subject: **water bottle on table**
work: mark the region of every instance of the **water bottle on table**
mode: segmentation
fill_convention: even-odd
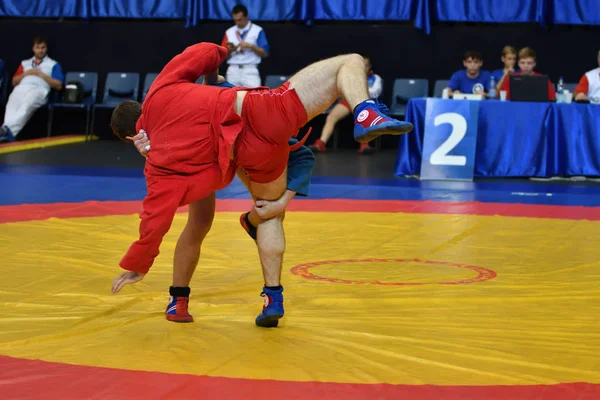
[[[492,99],[496,97],[496,86],[495,77],[492,75],[490,79],[489,88],[489,98]]]
[[[557,89],[556,102],[559,103],[564,103],[564,86],[563,77],[560,77],[560,78],[557,85]]]

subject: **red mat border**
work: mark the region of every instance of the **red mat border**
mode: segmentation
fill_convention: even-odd
[[[600,220],[600,207],[566,206],[471,202],[462,203],[454,202],[420,201],[327,199],[323,200],[302,200],[298,199],[291,202],[288,211],[327,212],[391,212],[438,214],[458,214],[492,216],[545,218],[579,220]],[[142,210],[142,201],[88,201],[79,203],[30,204],[0,206],[0,223],[39,220],[44,220],[50,218],[64,218],[87,217],[114,215],[128,215],[138,213]],[[220,212],[243,212],[248,210],[252,204],[250,199],[219,199],[215,208]],[[182,207],[179,212],[187,211],[187,207]]]
[[[464,400],[468,399],[503,400],[564,400],[568,399],[589,400],[600,398],[600,385],[587,383],[563,383],[552,385],[472,386],[407,385],[377,384],[359,384],[324,382],[303,382],[214,377],[92,367],[0,356],[0,392],[4,400],[40,398],[40,393],[44,393],[43,399],[136,399],[231,399],[262,400],[266,398],[305,400],[339,400],[343,399],[366,400],[384,399],[421,400]]]

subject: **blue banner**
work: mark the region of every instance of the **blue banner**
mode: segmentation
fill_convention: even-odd
[[[121,0],[91,0],[91,17],[98,18],[135,18],[144,19],[148,18],[165,19],[183,19],[186,11],[186,7],[188,0],[147,0],[139,1],[131,0],[127,1]]]
[[[416,27],[430,33],[430,25],[429,0],[368,0],[324,0],[312,0],[306,2],[313,4],[308,9],[313,11],[312,19],[317,20],[351,20],[374,21],[410,21],[414,20]]]
[[[505,23],[520,22],[540,22],[543,4],[546,0],[521,0],[509,1],[487,0],[435,0],[437,20],[442,21],[473,22]]]
[[[247,0],[239,2],[246,6],[249,11],[250,18],[259,21],[283,21],[294,20],[299,21],[311,19],[308,13],[308,4],[311,2],[304,0]],[[232,1],[218,0],[207,1],[205,0],[198,0],[198,18],[201,20],[232,20],[231,11],[236,2]]]
[[[313,4],[315,0],[249,0],[239,2],[246,6],[249,11],[249,15],[252,20],[259,21],[308,21],[313,19]],[[186,4],[186,26],[196,26],[202,20],[221,20],[232,21],[232,16],[231,11],[236,2],[221,0],[185,0]]]
[[[11,17],[50,18],[68,17],[79,18],[87,18],[89,15],[89,4],[90,0],[2,0],[0,2],[0,16]]]
[[[591,25],[600,25],[600,0],[571,0],[567,1],[563,0],[548,0],[551,4],[551,8],[553,16],[553,22],[556,24]]]
[[[377,21],[394,20],[408,21],[414,19],[416,5],[419,1],[403,0],[369,0],[368,2],[364,0],[314,0],[314,20],[373,20]]]
[[[429,33],[432,20],[444,21],[500,23],[526,22],[583,25],[600,25],[600,1],[596,0],[448,0],[248,0],[241,2],[248,7],[251,19],[258,21],[308,21],[319,20],[368,21],[414,21],[416,27]],[[55,18],[137,18],[184,19],[187,26],[195,26],[203,20],[231,21],[231,9],[237,1],[223,0],[0,0],[0,17]]]

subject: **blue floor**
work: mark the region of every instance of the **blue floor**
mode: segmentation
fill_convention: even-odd
[[[600,206],[600,185],[556,184],[530,183],[526,181],[442,182],[396,179],[373,179],[317,176],[312,179],[309,198],[318,199],[407,200],[425,200],[459,202],[489,202],[585,206]],[[122,201],[129,200],[141,200],[146,193],[145,184],[142,171],[130,169],[118,169],[0,165],[0,205],[37,204],[64,202],[79,202],[91,200],[103,201],[112,200]],[[245,188],[237,179],[227,188],[217,193],[219,198],[250,198]]]

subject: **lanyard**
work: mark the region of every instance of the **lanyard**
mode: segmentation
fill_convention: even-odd
[[[32,68],[35,68],[41,65],[44,61],[46,57],[45,57],[41,60],[39,64],[36,64],[36,61],[35,56],[32,60]]]
[[[241,41],[244,40],[248,33],[251,28],[251,22],[249,22],[248,25],[247,29],[243,32],[241,34],[239,30],[236,31],[237,38]]]

